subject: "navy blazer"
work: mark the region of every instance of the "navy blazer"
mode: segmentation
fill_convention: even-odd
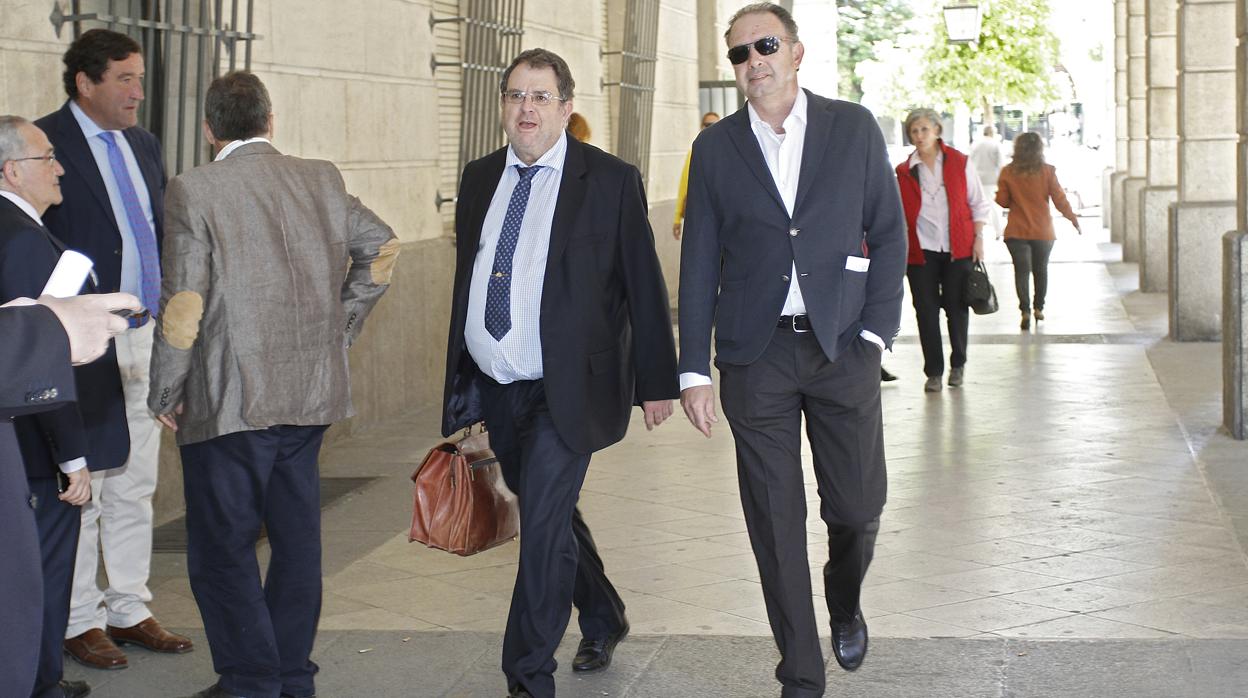
[[[872,114],[859,104],[824,98],[806,91],[808,102],[806,130],[793,216],[787,212],[755,136],[745,107],[701,132],[693,144],[682,246],[679,300],[680,371],[710,375],[710,338],[714,326],[716,361],[745,366],[757,360],[771,340],[788,293],[793,264],[814,333],[829,360],[834,360],[866,328],[890,346],[899,328],[907,243],[905,222],[896,181],[881,132]]]
[[[539,327],[547,402],[556,430],[567,445],[580,454],[600,450],[624,437],[632,405],[679,397],[668,295],[655,249],[639,170],[612,155],[569,137],[554,216],[542,291]],[[464,339],[470,285],[485,218],[506,163],[505,147],[467,165],[462,175],[456,210],[457,257],[448,345],[442,433],[447,436],[482,419],[477,368]]]
[[[103,179],[84,135],[67,102],[61,109],[34,122],[48,136],[66,173],[60,180],[64,202],[48,209],[42,217],[47,228],[68,247],[82,252],[94,262],[100,292],[108,293],[120,290],[122,242]],[[128,458],[130,448],[124,398],[114,345],[100,360],[74,370],[82,398],[78,404],[87,430],[90,447],[89,468],[94,471],[122,467]],[[166,175],[159,141],[149,132],[137,126],[123,131],[140,167],[151,201],[158,247],[163,237],[163,204]]]
[[[49,232],[7,199],[0,197],[0,304],[22,297],[37,298],[55,266],[63,247]],[[71,404],[51,411],[15,418],[14,425],[28,477],[54,477],[58,471],[58,464],[87,454],[87,441],[83,423],[76,406]]]
[[[33,513],[28,503],[29,487],[22,471],[21,458],[9,419],[16,416],[52,409],[75,400],[74,379],[71,371],[68,339],[55,315],[46,307],[0,308],[0,387],[0,562],[0,626],[6,631],[0,635],[0,680],[6,695],[28,695],[35,679],[42,619],[43,598],[40,549]]]

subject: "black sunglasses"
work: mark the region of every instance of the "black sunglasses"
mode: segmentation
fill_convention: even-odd
[[[750,44],[749,43],[736,46],[729,49],[727,53],[727,57],[731,64],[738,65],[748,60],[750,46],[752,45],[759,55],[765,56],[775,54],[779,49],[782,42],[781,38],[774,36],[768,36],[759,39]]]

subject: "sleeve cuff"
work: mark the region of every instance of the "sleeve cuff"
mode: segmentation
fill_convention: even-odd
[[[878,346],[882,352],[885,351],[885,343],[877,334],[864,329],[860,331],[860,337]]]
[[[688,388],[712,384],[710,377],[694,372],[686,372],[679,375],[680,388],[682,392]]]
[[[58,464],[61,472],[67,475],[78,471],[86,467],[87,463],[85,457],[79,457],[63,463]]]

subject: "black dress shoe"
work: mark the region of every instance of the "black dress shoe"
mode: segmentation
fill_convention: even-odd
[[[90,694],[91,690],[88,684],[84,681],[77,681],[61,680],[58,685],[60,691],[64,698],[82,698]]]
[[[597,671],[607,668],[611,662],[614,649],[618,643],[628,635],[629,626],[626,620],[623,628],[619,631],[604,638],[592,639],[582,639],[572,663],[573,672],[590,672]]]
[[[517,687],[513,689],[509,689],[508,696],[507,698],[532,698],[532,695],[522,687]]]
[[[216,683],[212,686],[186,698],[242,698],[227,692]]]
[[[881,366],[881,382],[887,382],[896,381],[899,377],[890,372],[885,368]]]
[[[861,665],[867,651],[868,641],[868,633],[866,624],[860,610],[849,623],[839,623],[835,621],[831,622],[832,644],[833,651],[838,664],[847,671],[854,671]]]

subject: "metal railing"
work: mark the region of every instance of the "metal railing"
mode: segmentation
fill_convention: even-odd
[[[604,87],[617,87],[619,91],[618,106],[618,126],[616,132],[616,155],[640,169],[644,180],[648,172],[654,100],[659,11],[660,0],[627,0],[621,46],[619,50],[600,52],[602,56],[619,55],[619,79],[602,82]]]
[[[431,57],[431,68],[434,72],[443,67],[456,67],[460,70],[462,92],[458,160],[458,172],[467,164],[503,146],[507,140],[499,122],[500,79],[511,60],[520,52],[523,33],[524,0],[461,0],[459,16],[449,17],[430,16],[431,29],[441,23],[462,22],[460,32],[460,61],[440,60],[436,54]],[[435,204],[439,207],[456,199],[445,197],[440,191],[435,194]]]
[[[253,32],[253,0],[229,0],[229,8],[225,8],[225,0],[71,0],[66,11],[60,0],[56,0],[50,19],[59,38],[66,23],[72,24],[73,38],[81,36],[85,22],[128,34],[143,46],[146,71],[145,87],[146,99],[140,109],[140,123],[159,138],[163,144],[167,168],[174,174],[204,162],[209,156],[202,134],[203,104],[207,86],[222,70],[251,69],[252,42],[263,37]]]

